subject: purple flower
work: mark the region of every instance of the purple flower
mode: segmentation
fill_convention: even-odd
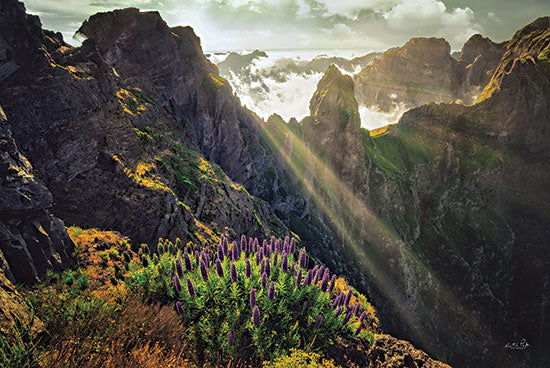
[[[298,263],[301,267],[305,268],[306,266],[306,257],[307,259],[306,250],[303,248],[302,248],[299,253]]]
[[[284,272],[288,272],[288,257],[286,253],[284,253],[282,258],[281,265],[282,271]]]
[[[196,296],[195,288],[192,282],[188,277],[187,280],[187,286],[188,292],[191,298],[195,298]]]
[[[233,283],[237,282],[238,276],[236,267],[234,263],[231,263],[230,273],[231,275],[231,280]]]
[[[250,292],[250,305],[253,309],[256,305],[256,292],[255,288],[252,288]]]
[[[313,270],[309,270],[309,271],[305,279],[304,283],[304,287],[309,286],[311,283],[313,275]]]
[[[259,309],[257,305],[255,305],[253,309],[253,323],[256,328],[259,328],[260,326],[260,313]]]
[[[270,243],[272,247],[275,246],[276,239],[275,236],[271,236],[270,241]]]
[[[353,314],[353,310],[352,309],[348,309],[347,313],[342,322],[342,324],[344,324],[345,325],[350,319]]]
[[[336,281],[336,274],[334,274],[331,279],[330,286],[328,292],[331,293],[332,293],[333,289],[334,289]]]
[[[367,316],[365,311],[363,311],[359,319],[360,322],[363,322],[366,317]]]
[[[251,266],[250,261],[247,257],[245,267],[245,273],[247,278],[251,277]]]
[[[184,309],[182,303],[178,300],[175,305],[177,314],[182,315],[184,314]]]
[[[276,253],[274,254],[273,263],[273,267],[276,268],[278,263],[278,254]]]
[[[296,262],[292,261],[290,267],[290,274],[293,276],[295,272],[295,263]]]
[[[341,295],[338,295],[333,302],[332,307],[335,308],[338,306],[339,306],[340,301],[341,297]]]
[[[179,293],[181,292],[181,283],[179,277],[176,275],[175,275],[172,280],[173,280],[173,284],[174,288],[178,294]]]
[[[271,275],[271,266],[269,262],[266,262],[266,264],[265,271],[268,277],[272,276]]]
[[[223,250],[224,256],[227,256],[228,254],[228,242],[227,238],[224,237],[223,240]]]
[[[225,258],[223,248],[224,247],[220,244],[218,247],[217,256],[218,254],[218,259],[219,259],[223,262]]]
[[[335,312],[334,315],[336,317],[337,317],[342,313],[343,309],[340,305]]]
[[[188,272],[192,272],[193,270],[193,269],[192,265],[191,260],[188,253],[186,252],[185,251],[184,256],[185,267]]]
[[[344,302],[344,305],[347,306],[348,306],[351,299],[352,294],[352,290],[350,289],[346,295]]]
[[[260,268],[260,274],[263,274],[265,271],[266,265],[266,261],[265,259],[261,261]]]
[[[323,275],[323,277],[321,281],[321,291],[324,292],[327,290],[328,286],[328,281],[329,271],[330,270],[326,269]]]
[[[248,245],[249,249],[249,253],[253,253],[257,250],[255,250],[255,245],[252,237],[250,237],[249,240]]]
[[[289,249],[292,254],[295,252],[296,242],[295,238],[293,236],[290,241]]]
[[[237,246],[235,242],[232,243],[231,252],[231,257],[233,262],[237,261],[238,257],[237,250]]]
[[[302,281],[302,271],[301,267],[298,271],[296,279],[295,284],[296,287],[300,286]]]
[[[208,281],[208,271],[204,260],[203,258],[200,262],[199,267],[201,275],[204,281]]]
[[[263,246],[263,247],[265,250],[266,257],[269,259],[271,256],[272,251],[271,246],[266,244],[266,245]],[[265,243],[265,240],[264,241]]]
[[[319,314],[316,320],[315,324],[315,328],[319,328],[321,326],[323,318],[323,315],[321,314]]]
[[[259,265],[261,260],[260,259],[260,254],[258,253],[257,252],[255,257],[256,265],[257,266]]]
[[[268,299],[273,300],[275,295],[275,289],[274,282],[272,281],[269,286],[268,295]]]
[[[345,300],[345,295],[343,291],[339,294],[339,305],[338,303],[339,307],[341,304],[342,306]]]
[[[247,252],[247,239],[245,235],[241,235],[241,252]]]
[[[259,250],[260,259],[263,259],[265,256],[264,247],[260,247]]]
[[[227,337],[229,345],[232,346],[234,345],[234,339],[232,331],[230,331],[227,333]]]
[[[360,304],[358,303],[357,303],[354,308],[353,310],[353,314],[357,316],[359,313]]]
[[[222,264],[219,258],[216,261],[216,271],[219,277],[222,278],[224,277],[224,271],[222,265]]]
[[[183,277],[183,266],[181,261],[178,257],[178,259],[176,259],[175,264],[176,267],[175,268],[179,277]]]
[[[355,335],[358,335],[361,331],[363,327],[361,326],[363,325],[359,325],[355,332]]]
[[[264,290],[267,286],[267,274],[265,273],[263,273],[261,279],[261,285],[263,289],[264,287]]]

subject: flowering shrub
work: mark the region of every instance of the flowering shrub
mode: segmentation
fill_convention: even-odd
[[[142,260],[129,265],[130,275],[125,284],[131,288],[171,299],[186,331],[186,336],[193,342],[200,361],[214,363],[236,361],[256,365],[286,354],[293,348],[320,350],[326,350],[336,338],[357,336],[371,340],[372,334],[364,316],[360,321],[360,316],[372,309],[369,304],[348,286],[346,290],[335,289],[336,276],[331,274],[329,269],[318,265],[308,270],[308,257],[305,249],[297,249],[295,240],[288,237],[284,239],[267,238],[260,244],[258,239],[248,238],[242,235],[239,245],[236,241],[231,243],[223,237],[218,245],[211,247],[175,246],[169,241],[160,241],[157,253],[142,252]]]

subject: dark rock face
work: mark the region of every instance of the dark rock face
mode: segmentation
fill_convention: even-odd
[[[66,233],[64,225],[60,220],[49,213],[52,203],[52,195],[44,185],[34,176],[32,167],[25,157],[21,154],[11,134],[9,126],[4,113],[0,107],[0,247],[0,251],[7,263],[2,267],[9,278],[18,282],[32,283],[48,269],[62,270],[73,265],[71,253],[74,245]]]

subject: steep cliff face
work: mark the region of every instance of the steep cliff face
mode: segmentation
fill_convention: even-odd
[[[408,106],[417,106],[429,102],[452,101],[451,86],[451,72],[453,60],[450,56],[450,46],[444,39],[436,38],[413,38],[402,47],[388,50],[384,53],[382,58],[374,60],[372,64],[363,69],[356,77],[356,93],[358,101],[367,106],[377,105],[384,111],[390,110],[394,103],[403,103]]]
[[[232,177],[243,181],[256,174],[251,157],[262,157],[258,135],[252,128],[256,117],[240,107],[230,88],[215,74],[217,69],[203,58],[199,41],[190,28],[169,28],[157,13],[144,13],[131,9],[96,15],[83,25],[80,33],[89,37],[79,49],[68,46],[56,35],[43,31],[37,18],[27,16],[21,4],[16,1],[3,2],[1,44],[7,57],[3,62],[14,72],[6,73],[0,95],[12,124],[13,136],[53,195],[53,212],[69,224],[118,230],[128,234],[136,242],[154,243],[160,236],[200,242],[212,241],[221,233],[235,234],[240,233],[260,234],[287,231],[267,203],[252,196],[228,177],[212,160],[216,160]]]
[[[31,283],[44,274],[47,269],[61,270],[74,265],[72,258],[72,252],[74,245],[66,233],[63,222],[50,213],[52,202],[52,195],[40,180],[34,176],[33,168],[28,161],[20,152],[13,138],[4,112],[0,106],[0,257],[2,261],[1,270],[13,281]]]
[[[428,38],[413,38],[402,47],[391,49],[385,52],[382,57],[363,69],[355,78],[356,82],[356,93],[359,103],[368,106],[377,106],[381,109],[387,111],[397,104],[403,104],[407,107],[414,107],[430,102],[449,102],[457,100],[465,104],[471,104],[475,102],[490,79],[504,52],[504,44],[497,44],[478,34],[471,37],[465,44],[457,60],[451,57],[449,44],[444,39]]]

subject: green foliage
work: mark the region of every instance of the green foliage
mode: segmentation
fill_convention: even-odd
[[[16,324],[11,327],[11,331],[8,335],[4,336],[0,333],[0,367],[7,368],[33,368],[37,366],[38,349],[32,338],[32,328],[34,320],[34,314],[31,308],[28,321],[23,320],[20,318],[16,320]]]
[[[139,89],[134,88],[130,88],[129,91],[136,99],[138,103],[143,104],[147,103],[151,104],[155,104],[155,100],[147,95],[142,91]]]
[[[177,254],[165,253],[157,255],[158,263],[151,262],[149,255],[145,255],[149,261],[146,268],[134,263],[130,268],[130,275],[125,284],[136,293],[143,292],[154,295],[158,298],[169,298],[182,304],[184,311],[182,319],[186,332],[199,356],[199,360],[207,364],[218,364],[231,360],[256,365],[287,353],[292,348],[305,348],[320,352],[328,349],[331,343],[340,337],[352,337],[359,324],[358,317],[354,316],[348,324],[342,324],[346,312],[335,318],[332,303],[332,295],[320,289],[319,284],[307,286],[295,286],[295,276],[283,271],[280,264],[281,256],[277,267],[273,267],[268,283],[273,282],[275,286],[275,296],[273,300],[268,299],[268,290],[261,287],[260,267],[251,256],[252,274],[248,279],[245,274],[246,256],[243,252],[239,259],[234,262],[238,275],[237,281],[233,283],[230,276],[232,260],[226,256],[222,264],[224,277],[218,277],[214,261],[208,272],[208,280],[204,280],[200,273],[193,249],[188,249],[193,267],[193,272],[186,272],[181,279],[181,292],[177,293],[174,289],[171,278],[175,271],[175,260],[179,257],[183,258],[178,250]],[[261,314],[261,323],[258,328],[253,325],[249,295],[252,288],[257,292],[256,302]],[[188,278],[192,282],[197,296],[191,296],[187,287]],[[321,327],[315,328],[315,322],[320,313],[323,317]],[[227,336],[230,330],[234,338],[234,344],[230,345]],[[360,335],[366,337],[371,336],[369,331],[364,330]],[[297,257],[291,256],[289,262],[297,261]],[[216,253],[211,252],[210,256],[213,261]],[[273,265],[273,253],[269,262]],[[307,270],[303,269],[305,279]]]

